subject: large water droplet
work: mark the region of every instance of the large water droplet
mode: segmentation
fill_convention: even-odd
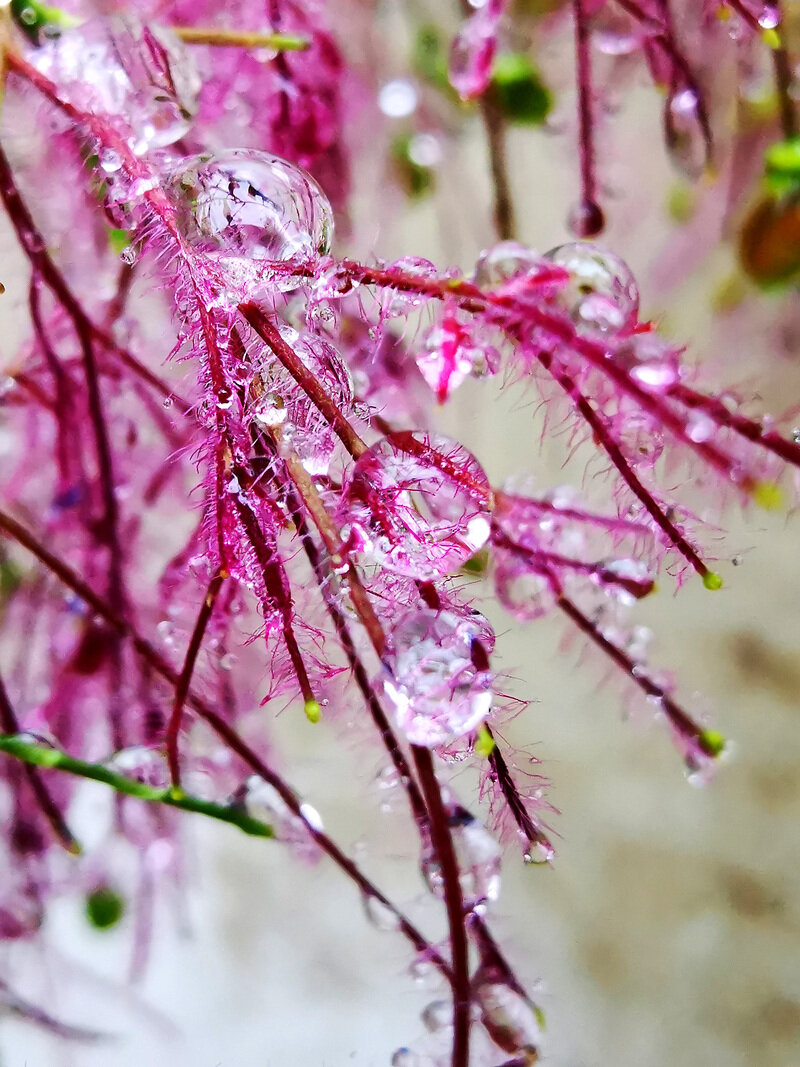
[[[399,619],[388,636],[384,658],[385,667],[384,690],[394,706],[398,726],[413,744],[435,747],[472,731],[485,719],[492,706],[492,674],[482,666],[494,643],[494,636],[486,619],[477,613],[459,615],[451,611],[423,608],[410,611]],[[475,656],[475,645],[480,645],[483,655]]]
[[[639,305],[639,293],[633,276],[626,264],[617,256],[595,245],[584,242],[576,242],[559,246],[546,254],[547,258],[570,273],[571,282],[558,291],[557,303],[567,311],[579,332],[603,335],[620,331],[635,322]]]
[[[449,825],[459,871],[459,879],[465,908],[479,908],[498,899],[501,886],[501,850],[497,841],[482,824],[460,805],[453,803],[449,805]],[[422,874],[429,889],[436,897],[443,898],[444,890],[441,870],[433,850],[429,845],[423,849],[421,861]]]
[[[349,546],[366,554],[392,572],[427,581],[456,570],[487,541],[490,531],[491,490],[486,475],[471,452],[443,436],[403,432],[385,436],[359,458],[347,478],[339,515],[340,524],[349,524]]]
[[[269,271],[266,264],[298,260],[305,262],[329,251],[333,232],[333,212],[329,202],[313,178],[296,166],[278,157],[253,149],[237,149],[218,154],[204,154],[185,159],[165,176],[163,184],[175,205],[177,224],[182,237],[191,248],[217,261],[224,269],[224,282],[246,293],[265,280],[283,289],[294,288],[300,281],[284,269]]]
[[[172,144],[186,134],[197,106],[200,82],[194,63],[181,42],[167,29],[154,25],[145,26],[135,16],[96,17],[47,39],[28,57],[33,65],[57,85],[61,96],[77,107],[95,114],[113,116],[130,128],[129,144],[138,153]]]
[[[504,608],[521,621],[531,621],[547,614],[552,608],[555,602],[555,596],[550,582],[547,577],[525,560],[512,553],[498,549],[495,555],[495,564],[494,577],[498,599]]]

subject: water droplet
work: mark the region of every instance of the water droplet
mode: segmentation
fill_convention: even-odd
[[[275,269],[270,276],[268,265],[299,259],[305,261],[329,252],[333,231],[333,208],[313,178],[292,163],[256,149],[237,149],[218,154],[205,154],[187,158],[164,176],[163,186],[175,205],[177,225],[182,237],[194,250],[217,262],[223,273],[223,283],[245,294],[254,292],[268,277],[273,285],[289,290],[301,283],[287,271]]]
[[[403,432],[387,435],[360,457],[347,476],[339,514],[340,525],[350,524],[352,549],[363,552],[392,572],[426,581],[455,571],[487,541],[490,532],[489,515],[491,492],[488,480],[474,456],[458,444],[442,436]]]
[[[643,596],[652,591],[654,579],[650,566],[643,560],[631,558],[616,558],[605,563],[603,567],[603,575],[600,579],[604,582],[607,593],[623,604],[630,605]],[[608,580],[608,575],[617,580]]]
[[[480,378],[496,373],[500,363],[500,356],[496,349],[476,335],[476,322],[462,324],[454,315],[446,314],[440,322],[432,327],[425,338],[422,351],[415,359],[420,372],[440,403],[444,403],[458,386],[469,376]]]
[[[667,147],[671,159],[677,168],[689,178],[696,179],[701,175],[707,162],[708,148],[704,134],[700,111],[700,102],[697,94],[692,88],[685,88],[670,95],[666,103],[664,116]]]
[[[318,811],[311,805],[307,803],[302,803],[300,807],[300,814],[307,825],[313,830],[321,833],[324,829],[323,821]]]
[[[550,267],[549,263],[539,254],[516,241],[509,240],[500,242],[482,252],[476,264],[474,275],[475,284],[481,289],[492,290],[517,277],[536,274],[545,266]]]
[[[449,59],[449,80],[463,100],[472,99],[483,93],[489,84],[492,66],[497,48],[497,21],[505,5],[489,1],[466,21],[453,39]]]
[[[111,174],[119,171],[122,165],[122,160],[119,154],[113,150],[108,148],[101,148],[98,154],[98,159],[101,169],[108,174]]]
[[[523,856],[523,860],[526,865],[543,865],[551,862],[555,855],[555,850],[549,842],[543,841],[530,842]]]
[[[541,1042],[542,1035],[541,1014],[528,999],[505,982],[490,979],[475,981],[473,995],[481,1013],[481,1020],[493,1041],[504,1051],[510,1053],[535,1053]]]
[[[449,820],[450,830],[459,870],[459,880],[465,906],[472,909],[478,909],[499,899],[501,884],[501,849],[496,840],[482,824],[457,803],[449,803]],[[427,845],[423,850],[421,860],[422,875],[431,893],[441,899],[444,894],[443,880],[437,858],[431,846]]]
[[[419,167],[428,168],[436,167],[441,162],[443,155],[443,147],[441,139],[432,133],[419,133],[412,136],[409,140],[407,148],[408,159]]]
[[[366,893],[361,896],[366,917],[370,924],[378,930],[388,932],[397,930],[399,926],[399,918],[390,908],[379,899],[371,894]]]
[[[411,82],[401,79],[397,79],[389,82],[381,87],[378,98],[379,107],[384,114],[392,118],[398,118],[405,117],[413,113],[417,106],[418,98],[417,90]]]
[[[154,787],[165,788],[169,783],[169,775],[165,757],[159,752],[145,746],[131,746],[115,753],[105,761],[105,765],[111,770],[124,776]]]
[[[626,264],[616,255],[598,246],[583,242],[562,245],[546,253],[546,257],[569,273],[570,283],[559,288],[556,303],[567,311],[579,332],[604,335],[622,330],[636,321],[639,304],[639,292],[632,274]]]
[[[771,30],[775,29],[780,25],[781,19],[780,11],[777,6],[770,4],[765,4],[758,16],[758,22],[762,29],[767,30]]]
[[[131,265],[135,262],[138,253],[136,247],[132,245],[127,245],[120,253],[120,259],[126,264]]]
[[[488,716],[492,703],[492,676],[489,671],[475,666],[473,644],[478,641],[486,654],[494,645],[494,636],[487,621],[476,613],[469,616],[424,608],[410,611],[399,619],[388,636],[384,659],[386,672],[383,683],[384,690],[393,705],[398,726],[412,743],[429,747],[437,746],[474,730]]]
[[[453,1020],[453,1009],[450,1000],[438,999],[429,1003],[422,1011],[421,1018],[424,1025],[429,1032],[436,1033],[452,1026]]]
[[[281,397],[275,393],[266,393],[259,400],[253,411],[254,417],[268,427],[275,428],[285,422],[288,413]]]
[[[636,382],[651,391],[656,392],[666,391],[678,383],[680,376],[680,361],[677,349],[668,342],[652,333],[638,333],[624,339],[615,349],[613,355],[614,363],[625,369]]]
[[[555,595],[547,578],[524,560],[511,553],[498,549],[495,554],[495,563],[494,576],[497,595],[502,606],[520,621],[531,621],[547,614],[552,608],[555,602]]]
[[[46,39],[30,56],[30,61],[59,87],[59,93],[73,105],[95,114],[114,116],[131,127],[129,144],[138,153],[172,144],[186,134],[197,106],[200,83],[194,63],[187,50],[174,34],[164,27],[142,24],[135,16],[95,17]],[[107,169],[101,157],[100,164],[110,173],[117,168]]]

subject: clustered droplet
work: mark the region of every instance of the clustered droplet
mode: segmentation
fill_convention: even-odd
[[[63,29],[56,35],[45,38],[41,46],[30,53],[30,62],[56,84],[61,94],[73,104],[90,112],[115,117],[127,130],[130,147],[138,154],[173,144],[186,134],[196,111],[200,82],[193,60],[180,40],[169,29],[151,24],[145,25],[132,14],[90,18],[79,26]],[[100,164],[108,174],[119,169],[119,163],[107,151]]]
[[[437,434],[398,432],[384,437],[358,459],[349,473],[343,490],[339,519],[350,550],[362,553],[391,571],[421,580],[430,580],[453,572],[486,543],[490,532],[491,489],[485,474],[473,455],[456,443]]]

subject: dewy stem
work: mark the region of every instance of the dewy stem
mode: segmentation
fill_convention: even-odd
[[[255,331],[269,347],[324,417],[353,458],[357,458],[367,450],[367,445],[358,435],[347,419],[313,374],[303,363],[293,350],[281,336],[275,325],[257,304],[250,302],[239,306],[239,310]]]
[[[260,777],[274,788],[290,811],[302,821],[310,835],[329,858],[356,884],[363,894],[378,901],[394,915],[400,931],[440,972],[452,985],[454,972],[438,952],[395,905],[362,873],[360,869],[305,812],[293,789],[279,776],[242,740],[234,729],[204,700],[189,688],[187,702],[233,752]],[[109,604],[66,564],[51,553],[17,520],[0,509],[0,527],[54,574],[108,624],[130,640],[135,651],[156,673],[174,689],[178,682],[178,674],[146,639],[141,636],[132,624],[115,613]]]
[[[250,816],[238,806],[220,804],[188,794],[174,787],[158,788],[120,774],[103,764],[93,763],[73,757],[62,751],[28,740],[26,735],[0,735],[0,751],[32,767],[59,770],[81,778],[102,783],[119,793],[149,802],[161,804],[201,815],[233,825],[248,835],[269,838],[275,837],[271,826]]]
[[[470,999],[469,958],[464,905],[458,864],[455,853],[447,815],[436,776],[431,751],[419,746],[412,746],[413,757],[429,814],[432,843],[440,866],[450,939],[453,980],[453,1037],[451,1067],[469,1067]]]

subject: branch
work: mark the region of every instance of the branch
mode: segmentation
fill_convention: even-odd
[[[0,751],[30,766],[60,770],[78,777],[103,783],[119,793],[149,802],[158,803],[232,824],[248,835],[269,838],[275,836],[271,826],[248,815],[239,807],[223,805],[184,793],[181,789],[173,787],[159,788],[116,773],[102,764],[91,763],[71,756],[54,748],[28,741],[19,735],[0,735]]]

